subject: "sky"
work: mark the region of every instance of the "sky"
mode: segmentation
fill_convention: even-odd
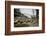
[[[33,10],[34,12],[35,17],[36,15],[36,9],[31,9],[27,8],[23,9],[25,8],[20,8],[21,13],[28,17],[29,18],[31,18],[31,15],[33,15]]]

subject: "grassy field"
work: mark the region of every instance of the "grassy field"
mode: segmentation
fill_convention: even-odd
[[[38,26],[38,19],[34,17],[30,18],[19,17],[15,17],[14,20],[14,27],[28,27],[33,26],[31,27],[35,26]]]

